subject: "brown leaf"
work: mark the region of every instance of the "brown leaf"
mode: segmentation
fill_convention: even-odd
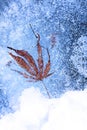
[[[7,47],[10,49],[15,51],[18,55],[22,56],[27,60],[29,64],[32,68],[33,72],[34,70],[35,76],[38,72],[38,69],[36,64],[35,63],[34,59],[33,58],[27,51],[21,50],[17,50],[10,47]]]
[[[43,68],[44,66],[42,54],[42,48],[39,42],[40,40],[40,35],[38,33],[37,37],[38,35],[37,46],[38,58],[38,67],[40,75],[44,74],[43,73]]]
[[[18,56],[16,56],[11,53],[9,53],[12,58],[23,68],[32,75],[36,75],[35,74],[32,70],[30,66],[26,63],[24,59]]]
[[[25,73],[20,72],[20,74],[24,76],[26,78],[30,78],[34,80],[35,81],[43,80],[45,78],[54,73],[51,73],[49,74],[51,64],[50,61],[50,55],[48,49],[47,50],[48,58],[48,62],[45,66],[45,70],[44,67],[44,63],[42,53],[42,46],[40,44],[40,35],[38,34],[36,35],[37,41],[37,46],[38,58],[37,63],[38,61],[38,66],[36,65],[34,60],[32,56],[33,55],[30,55],[27,51],[21,50],[17,50],[13,48],[9,47],[8,48],[14,51],[19,55],[21,56],[16,56],[11,53],[9,53],[19,65],[20,66],[26,70],[30,75],[28,75]]]
[[[49,60],[48,58],[48,64],[47,62],[46,66],[44,70],[43,77],[45,78],[49,72],[50,70],[51,63],[50,62],[50,57],[48,49],[47,50],[48,56]]]
[[[25,78],[30,78],[34,80],[35,80],[35,77],[32,76],[27,74],[28,73],[24,73],[22,72],[17,70],[11,69],[11,70],[16,72],[23,76]]]

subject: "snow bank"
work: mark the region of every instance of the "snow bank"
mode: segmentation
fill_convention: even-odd
[[[18,100],[20,101],[20,106],[18,110],[14,113],[11,113],[2,117],[0,120],[0,130],[87,130],[87,94],[87,90],[83,91],[76,91],[72,92],[72,91],[66,93],[59,98],[57,99],[47,99],[40,93],[39,89],[37,89],[32,87],[28,89],[26,89],[24,90],[21,96]]]

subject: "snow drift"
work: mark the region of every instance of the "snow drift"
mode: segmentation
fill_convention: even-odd
[[[40,92],[39,89],[37,89],[33,87],[30,88],[26,89],[25,89],[22,93],[18,100],[19,100],[19,107],[16,111],[15,113],[10,113],[4,116],[0,119],[0,130],[40,130],[87,130],[87,100],[87,89],[84,91],[71,91],[67,92],[59,98],[55,99],[48,99],[43,96]]]

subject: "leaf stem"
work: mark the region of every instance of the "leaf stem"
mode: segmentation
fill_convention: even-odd
[[[38,38],[36,34],[35,33],[34,29],[33,29],[31,24],[29,24],[32,31],[36,38]]]
[[[46,86],[43,81],[42,79],[41,81],[46,91],[49,98],[50,100],[51,97]]]

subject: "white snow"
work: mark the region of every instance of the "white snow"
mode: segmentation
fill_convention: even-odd
[[[30,88],[26,89],[22,92],[22,93],[18,100],[19,100],[20,104],[19,103],[19,108],[15,113],[11,113],[4,116],[0,119],[0,130],[87,130],[87,89],[86,89],[83,91],[69,91],[67,92],[59,98],[55,99],[48,99],[43,96],[40,92],[39,89],[37,89],[33,87]]]

